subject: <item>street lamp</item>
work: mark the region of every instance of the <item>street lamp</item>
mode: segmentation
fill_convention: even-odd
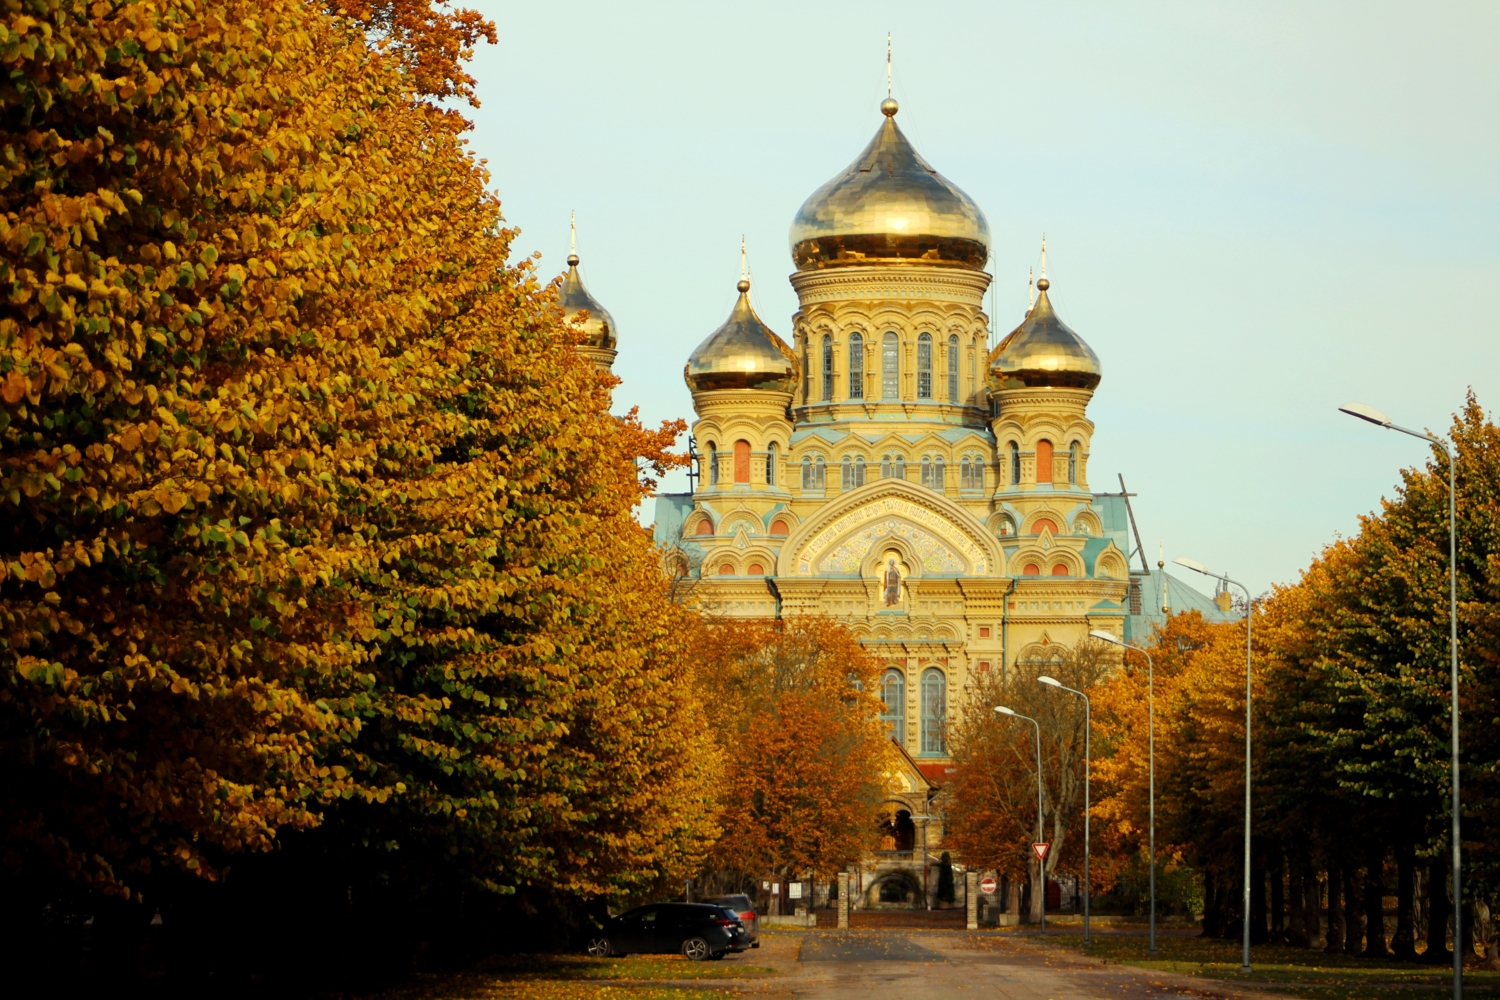
[[[1384,413],[1368,405],[1350,402],[1338,408],[1342,412],[1382,427],[1428,441],[1443,451],[1448,461],[1449,470],[1450,586],[1450,680],[1451,784],[1451,828],[1454,938],[1453,997],[1457,1000],[1462,997],[1462,950],[1460,946],[1461,890],[1459,735],[1457,594],[1456,579],[1456,496],[1455,473],[1457,457],[1444,440],[1425,433],[1394,425]]]
[[[1084,692],[1066,686],[1053,677],[1043,675],[1036,678],[1040,683],[1081,697],[1085,704],[1086,715],[1085,722],[1085,857],[1084,918],[1085,945],[1091,944],[1090,927],[1090,896],[1091,892],[1090,871],[1090,752],[1091,730],[1091,702]]]
[[[1094,630],[1089,633],[1093,638],[1140,653],[1148,659],[1148,796],[1149,818],[1149,952],[1155,954],[1157,950],[1156,939],[1156,884],[1154,786],[1154,662],[1150,654],[1140,647],[1129,644],[1106,631]]]
[[[1037,799],[1038,803],[1037,840],[1039,844],[1044,842],[1043,829],[1043,810],[1042,773],[1040,747],[1040,727],[1035,719],[1021,715],[1006,706],[995,706],[994,711],[1004,716],[1022,719],[1031,723],[1035,730],[1037,777]],[[1045,858],[1039,858],[1039,889],[1041,893],[1041,902],[1040,911],[1041,915],[1040,928],[1045,931],[1046,883]]]
[[[1250,972],[1251,868],[1251,828],[1252,692],[1251,688],[1252,666],[1251,632],[1253,621],[1253,599],[1244,585],[1224,575],[1215,573],[1197,561],[1185,558],[1177,558],[1173,562],[1186,568],[1240,588],[1247,600],[1247,646],[1245,744],[1245,810],[1244,819],[1243,920],[1242,972]]]

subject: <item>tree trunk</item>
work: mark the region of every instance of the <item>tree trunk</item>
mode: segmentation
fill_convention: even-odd
[[[1385,888],[1383,880],[1384,850],[1376,847],[1371,851],[1366,869],[1364,902],[1365,912],[1366,946],[1361,955],[1367,958],[1380,958],[1389,957],[1384,922],[1384,902]]]
[[[1345,954],[1356,956],[1360,954],[1364,933],[1364,923],[1360,905],[1360,870],[1354,866],[1346,866],[1343,873],[1345,913]]]
[[[1303,890],[1302,907],[1304,915],[1304,930],[1306,939],[1305,948],[1318,948],[1321,934],[1320,917],[1320,885],[1317,876],[1317,870],[1309,853],[1303,856]]]
[[[1462,929],[1461,937],[1463,950],[1462,952],[1463,960],[1466,965],[1472,961],[1475,955],[1475,936],[1474,932],[1475,922],[1472,905],[1469,913],[1463,914]]]
[[[1413,916],[1414,904],[1414,871],[1415,865],[1414,848],[1408,839],[1396,844],[1396,857],[1398,872],[1397,897],[1397,920],[1392,945],[1392,952],[1399,961],[1415,961],[1417,957],[1415,946],[1415,932]]]
[[[1279,846],[1272,849],[1267,867],[1270,880],[1270,923],[1268,940],[1279,942],[1286,941],[1286,898],[1287,892],[1285,886],[1287,871],[1284,854]]]
[[[1427,948],[1422,957],[1423,961],[1434,964],[1451,964],[1452,956],[1447,944],[1447,934],[1449,919],[1449,907],[1447,883],[1447,854],[1440,851],[1430,860],[1427,881],[1429,906],[1427,936]]]
[[[1328,870],[1327,927],[1324,952],[1330,954],[1338,954],[1344,950],[1344,924],[1342,908],[1342,872],[1337,861],[1330,861]]]
[[[1269,937],[1267,925],[1268,908],[1267,893],[1267,874],[1264,869],[1258,870],[1252,862],[1251,873],[1251,943],[1265,943]]]
[[[1285,941],[1295,947],[1307,947],[1309,943],[1304,905],[1306,869],[1306,857],[1305,848],[1299,848],[1287,861],[1287,916],[1285,932]]]
[[[1201,937],[1217,937],[1219,933],[1219,908],[1214,874],[1210,869],[1203,872],[1204,896]]]
[[[1029,920],[1033,925],[1042,923],[1046,899],[1045,866],[1040,861],[1033,861],[1030,866],[1030,904]]]

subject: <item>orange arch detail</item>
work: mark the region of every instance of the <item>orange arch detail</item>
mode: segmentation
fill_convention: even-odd
[[[734,483],[748,483],[750,479],[750,446],[747,441],[739,440],[734,443]]]
[[[1036,564],[1026,564],[1023,569],[1022,575],[1027,576],[1036,576],[1040,575],[1040,567]]]
[[[1054,565],[1051,572],[1053,576],[1066,576],[1070,575],[1069,569],[1066,565],[1058,563]]]
[[[1036,483],[1053,483],[1053,445],[1048,439],[1038,440],[1036,447]]]

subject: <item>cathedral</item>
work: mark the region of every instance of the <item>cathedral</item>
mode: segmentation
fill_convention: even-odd
[[[1128,640],[1144,638],[1168,594],[1168,577],[1146,567],[1132,575],[1128,497],[1091,491],[1089,402],[1103,374],[1098,355],[1057,314],[1044,264],[1024,321],[990,349],[993,319],[983,310],[992,235],[980,206],[924,160],[897,125],[898,103],[886,98],[880,128],[855,161],[806,199],[790,225],[791,282],[799,301],[786,342],[755,313],[743,272],[732,313],[689,354],[684,371],[697,417],[691,428],[696,470],[691,493],[659,495],[653,535],[685,599],[708,613],[754,617],[829,615],[847,624],[886,665],[882,687],[886,724],[903,754],[904,772],[893,776],[884,849],[859,872],[864,905],[920,905],[931,898],[931,865],[941,847],[941,788],[950,769],[945,722],[962,708],[965,686],[1023,660],[1059,658],[1094,629]],[[604,368],[614,360],[614,322],[582,286],[573,255],[561,298],[570,315],[587,309],[585,353]],[[1207,598],[1179,585],[1179,599],[1218,613]]]

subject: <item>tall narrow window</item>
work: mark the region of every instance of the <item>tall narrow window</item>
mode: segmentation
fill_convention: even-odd
[[[853,488],[853,465],[850,457],[846,456],[842,459],[841,468],[841,489],[847,491]]]
[[[822,456],[818,456],[815,460],[815,484],[813,488],[818,490],[822,490],[826,489],[826,465],[825,460]]]
[[[1053,445],[1049,440],[1043,439],[1037,442],[1036,449],[1036,482],[1049,484],[1053,482]]]
[[[711,441],[708,448],[709,480],[711,485],[717,485],[719,482],[719,469],[716,445]]]
[[[932,464],[930,458],[924,456],[921,462],[920,482],[923,487],[932,488]]]
[[[890,454],[882,455],[881,464],[881,478],[883,479],[892,477],[893,471],[893,467]]]
[[[971,458],[963,457],[961,464],[960,489],[969,489],[973,488],[972,483]]]
[[[748,483],[750,479],[751,451],[749,441],[739,440],[734,443],[734,483]]]
[[[811,490],[815,488],[813,484],[814,469],[811,457],[804,455],[801,465],[801,482],[803,490]]]
[[[1068,468],[1068,482],[1075,485],[1077,482],[1080,448],[1079,443],[1075,441],[1070,446]]]
[[[854,487],[861,487],[865,485],[866,479],[866,465],[863,456],[856,456],[853,465],[853,477],[852,482]]]
[[[942,456],[937,456],[934,461],[933,478],[933,490],[942,491],[946,489],[945,463]]]
[[[882,350],[882,399],[899,399],[899,344],[897,334],[893,332],[888,332],[884,335]]]
[[[926,332],[919,334],[917,356],[917,397],[923,399],[932,399],[932,336]]]
[[[977,367],[975,351],[971,348],[969,352],[970,366],[969,391],[971,395],[978,392]]]
[[[897,455],[895,459],[895,467],[894,474],[896,478],[905,480],[907,475],[906,468],[906,463],[904,455]]]
[[[905,743],[905,676],[900,670],[892,668],[885,673],[882,685],[881,693],[884,709],[880,719],[885,723],[892,738],[898,743]]]
[[[822,339],[822,352],[821,356],[822,370],[822,399],[826,402],[832,401],[834,381],[834,356],[833,339],[830,335],[825,334]]]
[[[921,689],[921,733],[920,752],[924,754],[942,754],[946,752],[945,728],[946,724],[946,680],[942,670],[930,667],[922,674]]]
[[[768,450],[766,460],[765,479],[767,486],[774,486],[776,482],[776,469],[778,457],[778,450],[777,446],[774,442],[768,445]]]
[[[1011,473],[1011,485],[1019,485],[1021,478],[1021,462],[1018,442],[1011,441],[1010,445]]]
[[[864,395],[864,348],[862,335],[858,333],[851,333],[849,340],[848,354],[849,358],[849,390],[848,394],[850,399],[862,399]]]
[[[947,369],[949,402],[956,404],[959,400],[959,340],[957,335],[951,335],[948,342]]]

